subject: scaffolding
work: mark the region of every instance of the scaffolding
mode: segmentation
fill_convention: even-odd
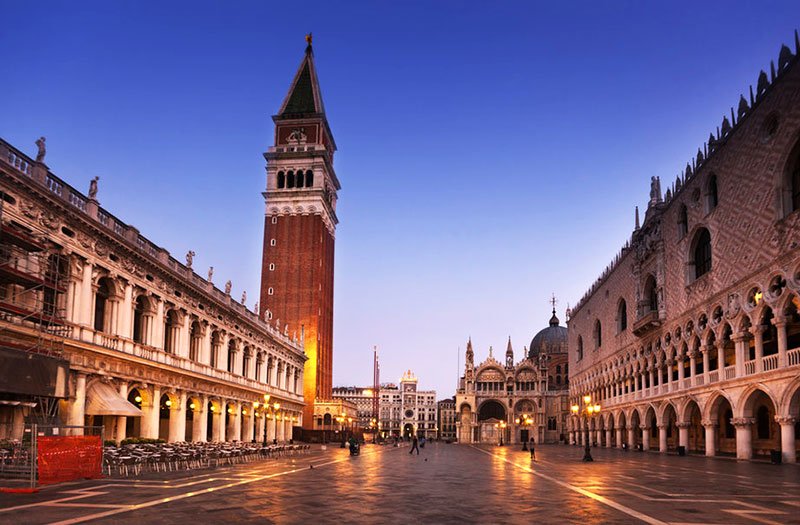
[[[6,193],[0,190],[0,322],[0,348],[4,351],[12,351],[43,355],[51,358],[64,359],[64,340],[71,335],[71,329],[64,316],[68,264],[59,246],[36,239],[30,230],[8,218],[4,212]],[[26,419],[28,423],[50,423],[57,417],[58,405],[56,397],[30,396],[33,405]],[[0,404],[10,404],[8,400],[0,400]]]

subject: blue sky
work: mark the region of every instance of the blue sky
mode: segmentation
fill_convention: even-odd
[[[48,137],[48,166],[63,179],[86,192],[90,178],[100,176],[100,204],[181,259],[192,248],[199,273],[213,264],[217,283],[232,279],[236,298],[245,289],[253,302],[259,288],[265,176],[262,154],[273,140],[271,116],[277,111],[303,54],[305,32],[314,32],[315,55],[328,117],[339,148],[335,166],[343,187],[339,195],[335,295],[335,384],[357,384],[371,381],[371,347],[380,347],[383,380],[394,381],[409,367],[419,375],[421,387],[438,389],[441,398],[453,393],[457,374],[457,354],[471,334],[481,361],[492,344],[501,357],[510,334],[518,358],[535,333],[548,323],[550,293],[556,293],[561,321],[567,303],[574,304],[622,245],[632,229],[634,205],[645,206],[651,175],[671,181],[770,62],[800,24],[800,2],[313,2],[35,2],[0,0],[4,22],[0,42],[5,64],[0,94],[0,136],[33,155],[39,135]]]

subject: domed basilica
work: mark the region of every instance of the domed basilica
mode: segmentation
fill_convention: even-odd
[[[568,394],[569,383],[568,376],[567,328],[560,325],[554,308],[548,326],[537,333],[531,341],[530,349],[524,348],[522,360],[516,363],[510,337],[507,346],[504,363],[499,362],[493,355],[493,349],[489,347],[489,355],[481,364],[475,365],[471,338],[467,344],[465,370],[460,382],[456,397],[458,441],[462,443],[519,443],[533,439],[537,443],[556,443],[565,439],[567,415],[569,411]]]

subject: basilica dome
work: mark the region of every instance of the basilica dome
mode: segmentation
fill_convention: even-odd
[[[543,329],[536,334],[532,340],[529,349],[529,358],[536,358],[541,353],[546,353],[549,355],[556,354],[567,353],[567,328],[559,325],[559,320],[556,315],[554,309],[548,327]]]

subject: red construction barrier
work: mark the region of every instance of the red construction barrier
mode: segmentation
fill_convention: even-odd
[[[39,436],[37,443],[38,453],[37,462],[39,475],[38,480],[40,485],[56,483],[80,479],[94,479],[102,477],[102,458],[103,450],[100,436]]]

